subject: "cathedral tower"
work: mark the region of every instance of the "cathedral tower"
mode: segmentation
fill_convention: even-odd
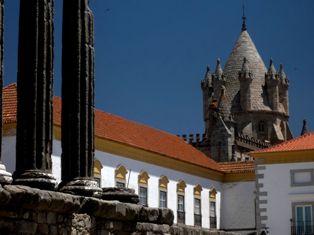
[[[219,59],[217,62],[215,71],[212,75],[208,66],[205,76],[201,84],[203,95],[203,102],[205,129],[205,133],[208,149],[207,154],[214,159],[218,161],[245,160],[249,157],[245,152],[265,147],[292,138],[288,123],[289,114],[288,93],[288,80],[281,64],[277,73],[272,59],[267,69],[253,42],[247,30],[245,19],[243,16],[242,28],[240,34],[228,59],[223,68]]]

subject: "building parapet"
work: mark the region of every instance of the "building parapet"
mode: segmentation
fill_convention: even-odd
[[[245,147],[249,149],[255,150],[257,149],[266,148],[270,146],[270,143],[256,139],[252,137],[246,136],[248,135],[237,134],[235,139],[238,145]]]

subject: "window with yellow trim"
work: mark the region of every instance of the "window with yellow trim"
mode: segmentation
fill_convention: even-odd
[[[148,181],[150,177],[146,171],[141,171],[141,172],[138,177],[139,191],[139,203],[144,206],[148,206]]]
[[[180,179],[177,185],[177,223],[180,223],[185,224],[185,191],[186,185],[185,181],[181,180]]]
[[[159,207],[162,208],[167,208],[167,189],[169,181],[167,177],[165,176],[161,176],[159,180]]]
[[[194,225],[196,226],[200,226],[202,225],[202,221],[201,204],[201,198],[202,186],[198,184],[194,188]]]
[[[213,189],[210,189],[209,194],[209,203],[210,209],[209,207],[210,217],[210,228],[215,228],[217,227],[216,210],[216,196],[217,192],[216,192],[215,188],[211,188]]]
[[[95,160],[94,163],[94,178],[98,184],[99,187],[101,187],[101,170],[103,167],[100,161],[99,160]]]
[[[116,168],[115,173],[115,175],[116,187],[121,188],[127,187],[126,186],[126,174],[128,173],[127,169],[122,165],[120,165]]]

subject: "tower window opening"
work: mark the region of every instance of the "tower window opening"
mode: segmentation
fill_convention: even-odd
[[[261,133],[265,133],[265,122],[264,121],[260,121],[258,124],[258,131]]]

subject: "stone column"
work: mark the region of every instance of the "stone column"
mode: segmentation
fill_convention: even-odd
[[[7,172],[5,166],[1,161],[1,156],[2,138],[2,99],[3,79],[3,57],[4,47],[3,49],[4,43],[4,0],[0,0],[0,184],[8,184],[12,182],[12,178],[11,173]]]
[[[62,40],[63,44],[62,59],[62,151],[62,182],[59,187],[60,191],[83,195],[93,195],[93,193],[101,191],[93,177],[94,145],[94,48],[93,15],[88,5],[88,0],[63,0],[63,36]]]
[[[52,118],[53,78],[53,49],[54,45],[53,34],[53,28],[54,0],[20,0],[19,38],[18,59],[17,88],[17,129],[16,152],[16,170],[13,175],[13,184],[20,184],[38,188],[53,190],[55,187],[55,180],[51,174],[52,164],[51,160],[52,146],[52,128],[53,122]]]

